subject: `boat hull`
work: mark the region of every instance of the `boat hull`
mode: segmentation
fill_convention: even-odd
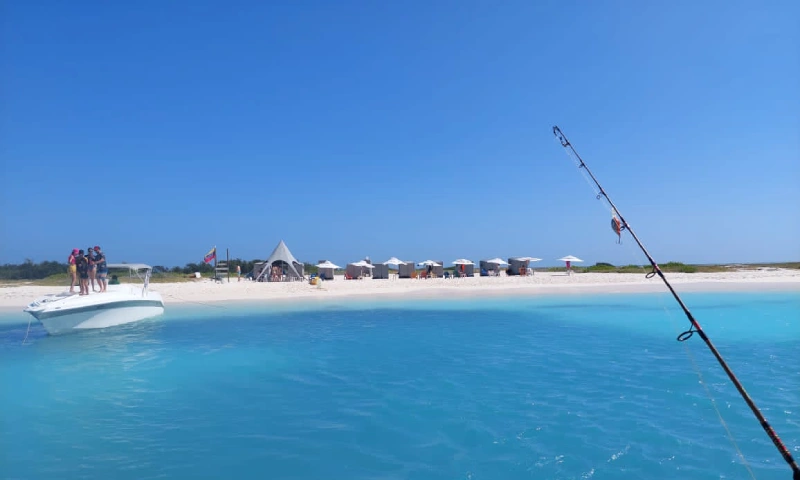
[[[39,321],[50,335],[58,335],[88,329],[105,328],[134,322],[158,316],[164,313],[164,306],[160,295],[154,292],[148,292],[144,297],[132,298],[124,292],[113,292],[108,296],[102,294],[92,295],[92,300],[86,297],[46,298],[33,303],[24,310]]]
[[[105,328],[134,322],[161,315],[164,311],[164,307],[159,305],[139,305],[83,311],[52,316],[38,319],[43,326],[50,335],[58,335],[68,333],[75,330]]]

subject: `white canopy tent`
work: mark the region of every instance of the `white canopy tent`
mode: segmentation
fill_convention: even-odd
[[[365,260],[362,260],[357,262],[349,263],[346,268],[345,275],[354,278],[363,278],[364,274],[364,269],[368,269],[371,274],[371,270],[376,267]]]
[[[427,260],[422,262],[418,265],[427,266],[441,266],[441,264],[431,260]]]
[[[423,267],[423,273],[418,274],[423,278],[438,277],[442,277],[444,274],[443,261],[426,260],[419,263],[419,266]]]
[[[265,278],[269,281],[294,280],[300,280],[305,278],[303,274],[303,264],[294,257],[282,239],[267,260],[261,266],[261,270],[255,277],[255,281],[261,281]],[[278,264],[282,267],[280,277],[275,273],[274,274],[272,268]]]
[[[474,268],[475,264],[471,260],[462,258],[456,260],[451,263],[457,267],[454,272],[454,276],[458,278],[467,277],[474,277]]]
[[[480,272],[481,276],[496,276],[501,274],[501,265],[508,265],[508,262],[498,257],[487,260],[480,260]]]
[[[326,260],[326,261],[315,266],[318,268],[323,269],[338,269],[342,268],[338,266],[329,261]]]
[[[503,265],[507,265],[510,264],[506,261],[505,261],[498,257],[496,257],[496,258],[484,261],[487,263],[492,264]]]
[[[541,258],[531,257],[514,257],[521,261],[533,262],[542,260]]]
[[[533,257],[526,256],[524,257],[509,257],[509,267],[508,272],[513,275],[533,275],[533,271],[530,267],[531,262],[539,261],[542,259]]]
[[[391,257],[390,259],[384,262],[373,265],[372,274],[373,279],[390,279],[390,267],[393,270],[398,270],[400,265],[404,265],[407,263],[400,260],[396,257]]]
[[[404,265],[407,263],[400,260],[396,257],[391,257],[390,259],[384,262],[383,261],[383,265],[390,265],[395,266]]]
[[[342,268],[340,266],[336,265],[329,261],[326,260],[315,266],[318,268],[318,275],[321,279],[326,280],[334,280],[334,270]]]

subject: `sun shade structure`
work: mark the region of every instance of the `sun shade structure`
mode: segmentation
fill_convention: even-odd
[[[413,261],[409,261],[407,262],[403,262],[403,264],[398,265],[398,278],[410,278],[414,275],[416,270],[415,265]]]
[[[484,261],[487,262],[485,263],[500,265],[506,265],[509,263],[505,261],[498,257],[496,257],[496,258]]]
[[[420,265],[427,266],[441,266],[441,264],[431,260],[427,260],[422,262],[421,261]]]
[[[432,275],[438,277],[442,277],[444,273],[444,269],[443,266],[444,262],[442,261],[425,260],[419,264],[423,267],[423,275]]]
[[[319,277],[326,280],[334,280],[334,269],[340,269],[340,267],[327,260],[323,260],[317,265]]]
[[[463,259],[458,259],[452,262],[456,267],[454,272],[454,276],[458,278],[465,277],[474,277],[474,268],[475,264],[470,260],[461,258]]]
[[[339,269],[342,268],[338,266],[327,260],[326,260],[315,266],[321,269]]]
[[[301,280],[305,279],[303,272],[303,264],[298,261],[292,254],[282,239],[275,248],[269,258],[262,264],[257,264],[256,269],[260,268],[259,273],[255,276],[256,281],[272,281]]]
[[[510,257],[509,260],[509,267],[507,270],[507,274],[512,276],[516,275],[525,276],[523,275],[533,274],[533,272],[530,268],[530,263],[536,261],[540,261],[541,259],[533,257]]]
[[[571,255],[569,255],[558,260],[566,262],[566,270],[568,274],[571,273],[571,262],[582,262],[584,261],[580,259]]]
[[[354,278],[363,278],[364,276],[371,275],[371,271],[375,266],[364,260],[348,264],[345,271],[346,279],[347,277]]]
[[[487,260],[481,260],[479,264],[480,270],[480,276],[496,276],[500,274],[501,269],[500,265],[506,265],[509,263],[499,257],[495,257],[495,258]]]
[[[391,257],[390,259],[384,262],[375,265],[372,271],[373,279],[389,279],[389,266],[398,267],[407,263],[402,261],[395,257]]]
[[[404,262],[395,257],[391,257],[390,259],[384,262],[383,261],[383,265],[393,265],[395,266],[404,265],[408,262]]]

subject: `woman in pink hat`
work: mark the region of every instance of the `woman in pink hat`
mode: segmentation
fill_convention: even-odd
[[[74,293],[74,287],[76,283],[77,279],[76,257],[79,251],[78,249],[73,249],[71,253],[68,258],[68,273],[71,278],[70,293]]]

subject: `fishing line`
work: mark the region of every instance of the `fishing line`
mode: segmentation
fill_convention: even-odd
[[[677,341],[684,342],[690,338],[696,333],[705,343],[749,407],[783,458],[790,467],[793,473],[793,480],[800,480],[800,469],[791,454],[761,412],[702,328],[669,282],[660,268],[621,214],[613,202],[558,126],[553,126],[553,133],[568,153],[573,153],[577,159],[578,169],[585,170],[597,188],[597,198],[605,198],[621,225],[621,230],[627,230],[649,262],[652,268],[651,272],[646,274],[646,278],[651,278],[657,275],[661,279],[683,311],[690,323],[690,328],[677,336]]]

